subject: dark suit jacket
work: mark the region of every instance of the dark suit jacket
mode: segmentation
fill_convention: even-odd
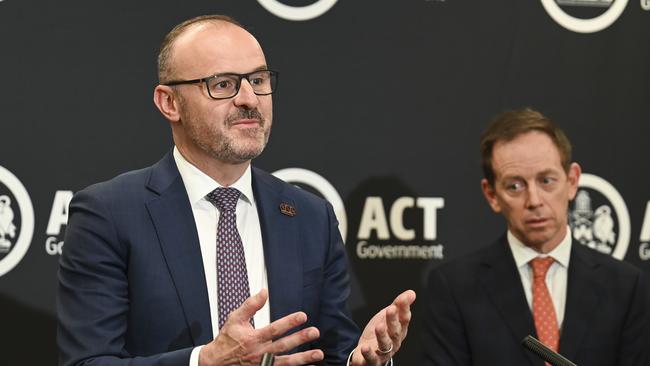
[[[429,273],[425,303],[425,329],[423,333],[423,365],[543,365],[542,361],[521,346],[521,342],[526,335],[536,336],[533,319],[512,254],[504,236],[499,241],[470,255],[440,266]],[[637,366],[646,364],[646,353],[650,345],[648,336],[650,305],[649,294],[650,286],[641,271],[628,264],[596,252],[577,243],[573,243],[569,262],[565,313],[560,339],[559,352],[580,366],[621,365]]]
[[[91,186],[77,193],[71,203],[63,253],[60,260],[57,312],[59,323],[57,338],[60,354],[60,365],[78,365],[92,360],[92,365],[188,365],[191,348],[210,342],[213,338],[208,297],[196,226],[187,194],[171,153],[152,167],[124,174],[109,181]],[[327,365],[342,365],[358,340],[358,331],[345,304],[350,292],[345,252],[332,209],[327,202],[253,167],[252,185],[259,212],[269,289],[271,320],[302,310],[309,316],[304,327],[317,326],[322,334],[320,340],[297,349],[318,348],[324,350]],[[280,213],[280,203],[287,203],[297,209],[294,217]]]

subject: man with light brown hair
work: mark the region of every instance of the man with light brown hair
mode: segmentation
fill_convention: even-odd
[[[481,136],[481,152],[484,177],[481,182],[482,191],[492,211],[504,215],[508,231],[494,243],[468,255],[438,266],[428,276],[426,300],[423,365],[543,365],[542,360],[522,347],[521,342],[528,335],[535,336],[549,347],[579,365],[646,365],[650,324],[650,288],[642,270],[573,242],[568,224],[568,203],[575,197],[581,172],[580,166],[571,160],[571,144],[562,130],[551,120],[535,110],[525,108],[498,115]]]

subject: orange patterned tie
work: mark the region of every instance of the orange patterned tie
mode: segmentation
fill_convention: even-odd
[[[533,301],[533,314],[537,335],[540,341],[552,349],[557,352],[559,344],[559,328],[556,314],[550,293],[546,285],[545,279],[549,268],[553,263],[554,259],[550,257],[541,258],[539,257],[529,261],[533,271],[533,283],[532,287]]]

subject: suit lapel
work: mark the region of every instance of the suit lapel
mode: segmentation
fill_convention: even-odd
[[[148,188],[159,195],[146,204],[158,236],[163,254],[178,295],[189,328],[195,345],[205,344],[212,340],[213,336],[210,314],[210,310],[204,271],[198,236],[189,200],[182,180],[177,169],[171,152],[154,167],[148,184]]]
[[[296,207],[295,202],[283,193],[284,189],[283,184],[277,181],[266,173],[253,167],[253,188],[260,221],[269,289],[271,321],[301,309],[301,298],[303,265],[297,230],[298,218],[281,213],[280,206],[283,202],[294,207],[299,215],[301,207]]]
[[[490,247],[482,259],[482,272],[480,278],[490,299],[501,315],[504,322],[510,329],[515,342],[520,343],[528,335],[534,331],[534,322],[529,308],[516,265],[507,244],[505,236],[495,244]],[[536,356],[529,352],[524,351],[532,365],[542,364]]]
[[[569,359],[575,358],[580,345],[584,337],[587,333],[594,321],[596,321],[595,317],[599,304],[597,291],[600,286],[597,280],[596,272],[597,264],[590,259],[585,251],[592,250],[582,247],[580,243],[574,242],[572,245],[571,256],[569,264],[567,290],[564,321],[563,322],[559,348],[560,353]]]

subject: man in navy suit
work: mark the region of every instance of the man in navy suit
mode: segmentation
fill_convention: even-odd
[[[571,144],[559,127],[539,112],[527,109],[505,112],[497,117],[482,135],[481,149],[484,178],[481,183],[484,195],[493,211],[504,215],[508,231],[494,243],[466,256],[438,266],[429,274],[425,303],[424,350],[423,365],[543,365],[541,359],[523,348],[521,343],[525,336],[533,335],[578,365],[645,365],[649,343],[650,317],[649,284],[641,271],[627,263],[616,260],[572,241],[568,220],[568,204],[576,196],[581,169],[577,163],[571,162]]]
[[[154,90],[154,102],[171,126],[175,148],[150,168],[130,172],[78,192],[70,204],[65,250],[60,261],[58,303],[60,365],[257,365],[265,352],[277,354],[276,365],[383,365],[391,362],[407,332],[415,292],[405,291],[372,318],[360,336],[345,304],[350,293],[345,252],[330,204],[251,166],[251,160],[261,153],[269,137],[272,120],[272,95],[277,82],[277,73],[268,69],[263,51],[255,38],[230,17],[205,15],[179,24],[164,38],[158,61],[160,84]]]

